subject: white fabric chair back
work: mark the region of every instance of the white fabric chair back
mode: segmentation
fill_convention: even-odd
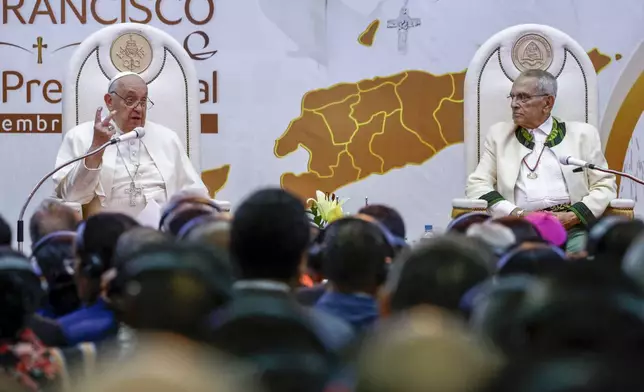
[[[150,99],[154,104],[153,108],[147,112],[147,119],[167,127],[177,132],[197,172],[201,171],[200,151],[201,121],[199,107],[199,83],[193,61],[180,44],[171,36],[155,27],[132,23],[121,23],[104,28],[87,37],[76,50],[70,61],[64,82],[63,97],[63,133],[81,123],[94,120],[96,109],[100,106],[104,106],[104,95],[107,91],[109,80],[121,71],[130,71],[139,73],[148,85]]]
[[[526,24],[511,27],[497,33],[484,43],[477,51],[466,72],[464,91],[464,137],[467,175],[476,169],[488,129],[497,122],[512,121],[510,105],[508,98],[514,79],[525,69],[543,69],[554,75],[558,81],[558,92],[553,115],[565,121],[579,121],[589,123],[597,127],[599,119],[598,110],[597,76],[591,60],[581,46],[567,34],[549,26],[533,24]],[[607,138],[601,135],[604,142]]]

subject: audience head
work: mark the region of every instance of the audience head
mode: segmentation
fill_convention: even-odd
[[[535,287],[539,282],[538,278],[525,275],[514,275],[505,277],[496,277],[476,286],[467,293],[463,298],[461,306],[471,313],[470,326],[473,331],[492,343],[509,357],[513,357],[524,349],[521,340],[516,338],[516,329],[521,328],[519,315],[527,292]]]
[[[0,247],[11,246],[12,244],[12,232],[11,228],[4,218],[0,216]]]
[[[160,230],[167,232],[176,237],[184,226],[193,219],[203,216],[220,213],[221,211],[220,207],[216,205],[214,201],[208,198],[202,193],[191,191],[186,191],[179,193],[172,197],[163,210],[161,216],[159,226]]]
[[[26,321],[26,317],[30,315],[37,309],[41,297],[40,280],[33,270],[27,258],[19,252],[6,248],[0,251],[0,340],[4,341],[16,339],[18,333],[24,326]]]
[[[477,238],[488,245],[492,249],[495,254],[499,256],[503,254],[510,248],[515,245],[516,241],[513,231],[509,228],[498,223],[489,220],[481,223],[475,223],[469,226],[466,233],[467,237]]]
[[[243,279],[264,279],[280,281],[295,284],[299,278],[300,270],[310,238],[310,226],[303,202],[293,195],[282,189],[264,189],[254,193],[244,201],[235,212],[231,229],[230,252],[237,262]]]
[[[555,246],[560,247],[565,245],[567,238],[567,231],[555,215],[544,212],[535,212],[527,215],[525,219],[533,225],[541,237],[547,242]]]
[[[550,115],[554,105],[557,93],[557,80],[553,75],[546,71],[538,69],[531,69],[523,72],[515,79],[509,94],[513,120],[516,125],[528,129],[535,129],[545,122]]]
[[[251,392],[258,391],[252,369],[218,353],[213,352],[203,345],[161,334],[153,334],[139,333],[137,337],[137,347],[134,353],[124,359],[101,364],[101,371],[92,372],[89,377],[84,378],[68,391],[75,392],[188,392]]]
[[[167,244],[173,242],[173,238],[169,234],[147,227],[139,226],[135,226],[123,233],[118,239],[115,246],[112,261],[112,266],[117,269],[123,262],[144,249]]]
[[[358,214],[362,214],[370,216],[374,218],[387,228],[391,234],[397,237],[403,241],[405,241],[406,235],[406,230],[404,221],[399,212],[389,206],[376,204],[372,205],[369,205],[362,208],[358,211]]]
[[[138,330],[176,333],[196,340],[207,338],[208,317],[212,311],[227,303],[230,298],[233,279],[232,267],[226,254],[222,251],[193,244],[169,243],[144,249],[125,260],[119,265],[116,278],[110,282],[110,290],[116,293],[110,298],[121,315],[121,321]]]
[[[400,272],[400,278],[391,299],[391,311],[398,312],[422,304],[438,306],[456,312],[460,312],[460,301],[464,294],[477,284],[487,279],[491,274],[490,266],[494,264],[495,257],[489,248],[477,240],[459,235],[454,234],[446,236],[435,238],[406,254],[401,258],[400,262],[404,263]]]
[[[532,358],[524,360],[513,360],[483,391],[489,392],[612,392],[616,391],[625,392],[635,392],[641,390],[644,379],[641,369],[630,360],[619,358],[600,356],[572,355],[567,356],[540,358]]]
[[[230,246],[231,217],[218,214],[199,217],[192,220],[186,224],[178,235],[178,239],[193,243],[198,243],[207,244],[219,248],[228,250]]]
[[[76,284],[74,280],[74,244],[76,240],[76,231],[55,231],[47,234],[32,244],[32,262],[36,263],[39,271],[47,286],[47,300],[46,309],[54,317],[60,317],[77,309],[81,305]]]
[[[387,320],[366,342],[358,362],[357,392],[464,392],[473,391],[486,385],[493,377],[502,364],[499,356],[468,333],[464,326],[447,314],[435,309],[419,308]]]
[[[538,276],[546,276],[551,275],[559,271],[565,266],[566,260],[565,253],[560,249],[552,245],[546,244],[532,244],[528,243],[519,246],[501,257],[497,265],[497,275],[504,276],[518,274],[522,274]]]
[[[479,224],[487,221],[492,218],[488,213],[475,211],[473,212],[463,213],[452,220],[449,224],[446,231],[449,232],[454,232],[462,234],[466,233],[471,225],[475,224]]]
[[[284,296],[242,296],[237,297],[225,310],[216,314],[211,343],[218,350],[250,363],[259,371],[261,381],[268,392],[294,391],[319,392],[324,391],[331,376],[335,374],[339,368],[335,356],[330,353],[317,333],[316,325],[300,307]]]
[[[637,283],[642,290],[644,290],[644,232],[636,238],[628,248],[622,262],[622,269],[631,279]],[[602,262],[600,259],[596,262]]]
[[[328,225],[325,229],[323,251],[325,276],[330,280],[337,291],[349,294],[354,293],[362,293],[375,294],[378,288],[384,281],[386,277],[387,264],[393,256],[394,246],[389,241],[384,226],[372,219],[369,215],[360,215],[343,218]]]
[[[624,217],[614,216],[609,216],[601,219],[594,224],[589,231],[586,249],[589,257],[616,266],[620,265],[629,247],[639,235],[644,233],[644,222],[640,220],[630,220]]]
[[[50,199],[42,202],[31,217],[29,224],[29,230],[31,241],[34,244],[47,235],[54,232],[67,231],[75,231],[80,221],[80,217],[76,211],[59,201]]]
[[[516,241],[516,246],[525,243],[541,243],[545,242],[543,238],[539,233],[536,227],[528,221],[522,218],[511,216],[506,216],[508,217],[497,218],[492,221],[494,222],[510,228],[514,234]]]
[[[139,226],[134,219],[126,215],[118,213],[102,213],[90,217],[79,225],[75,244],[76,262],[74,270],[80,298],[84,303],[92,303],[98,299],[101,289],[101,282],[106,272],[112,269],[113,256],[116,245],[121,235],[130,229]]]
[[[642,292],[636,284],[617,269],[604,263],[586,262],[582,263],[569,263],[555,275],[544,279],[542,284],[536,286],[527,292],[521,311],[521,326],[515,330],[525,335],[518,338],[525,343],[524,352],[530,355],[548,355],[578,353],[613,355],[641,360],[644,347],[644,305],[642,301]]]

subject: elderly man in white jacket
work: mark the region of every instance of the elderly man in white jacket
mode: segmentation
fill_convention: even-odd
[[[64,201],[83,204],[87,216],[102,211],[120,212],[136,217],[152,199],[159,205],[165,204],[175,193],[188,191],[208,198],[208,191],[189,159],[176,133],[165,127],[146,120],[146,114],[153,104],[149,98],[147,85],[137,73],[125,72],[117,75],[110,81],[104,100],[110,114],[102,119],[102,108],[97,109],[95,120],[78,125],[66,133],[56,160],[56,166],[101,146],[115,135],[125,134],[140,126],[146,130],[144,138],[109,146],[104,151],[76,163],[56,173],[54,179],[56,196]]]
[[[466,193],[468,197],[487,200],[489,211],[494,215],[512,215],[520,217],[531,211],[548,211],[555,215],[568,231],[567,251],[574,252],[581,250],[585,245],[585,228],[602,215],[609,204],[616,196],[616,183],[614,175],[592,170],[573,171],[574,167],[561,165],[557,157],[572,156],[601,167],[606,167],[606,161],[602,151],[598,130],[590,124],[575,122],[564,122],[551,116],[557,92],[557,79],[548,72],[540,70],[527,70],[514,81],[510,94],[513,122],[495,124],[488,132],[478,166],[468,179]]]

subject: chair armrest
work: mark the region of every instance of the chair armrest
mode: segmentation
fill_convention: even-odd
[[[465,213],[476,211],[486,212],[487,208],[487,201],[479,199],[456,198],[452,200],[452,207],[451,218],[455,218]]]
[[[226,212],[230,212],[231,210],[231,203],[228,201],[219,200],[213,199],[213,201],[222,211]]]
[[[635,201],[631,199],[614,199],[610,202],[609,206],[612,208],[619,209],[633,209],[635,206]]]
[[[467,209],[480,210],[487,210],[487,201],[479,199],[456,198],[452,200],[452,207],[455,208]]]
[[[625,217],[629,219],[634,219],[634,213],[635,201],[630,199],[615,199],[610,202],[608,207],[603,215],[606,216],[618,216]]]

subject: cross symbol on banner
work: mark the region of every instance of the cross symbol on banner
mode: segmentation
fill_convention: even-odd
[[[398,48],[399,52],[403,54],[407,52],[407,44],[408,30],[411,28],[416,27],[421,25],[421,18],[411,18],[408,14],[408,8],[405,6],[403,6],[397,19],[387,20],[387,28],[398,28]]]
[[[43,37],[38,36],[40,37],[37,37],[37,43],[32,46],[34,48],[38,50],[37,64],[42,64],[42,49],[45,48],[45,50],[48,46],[47,44],[43,44]]]

